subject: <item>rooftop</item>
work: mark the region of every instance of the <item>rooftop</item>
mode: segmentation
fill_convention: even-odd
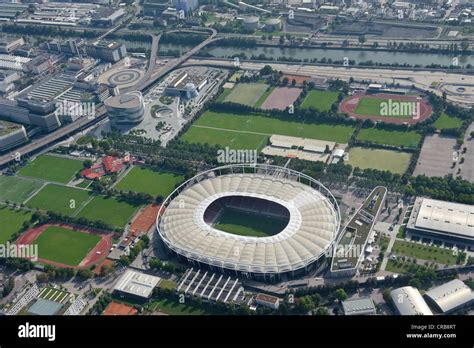
[[[440,231],[452,234],[466,236],[464,237],[474,238],[474,206],[464,204],[448,202],[425,198],[418,197],[415,202],[412,213],[409,220],[408,227],[436,231]]]
[[[4,121],[0,120],[0,136],[2,136],[8,134],[21,128],[22,126],[22,125],[6,121]]]
[[[160,282],[161,278],[154,276],[145,274],[130,270],[127,270],[123,275],[118,281],[113,290],[145,298],[149,298],[150,297],[155,286]]]
[[[470,288],[459,279],[455,279],[451,281],[430,290],[425,294],[427,297],[434,301],[442,312],[448,312],[458,307],[468,303],[474,300],[474,294]]]

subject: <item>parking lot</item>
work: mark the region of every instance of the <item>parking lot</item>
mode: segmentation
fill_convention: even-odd
[[[413,174],[414,176],[421,175],[425,175],[429,177],[442,177],[449,174],[454,174],[455,168],[452,167],[454,155],[456,152],[456,138],[441,136],[438,134],[427,136],[424,141],[419,158],[418,159],[417,165]]]

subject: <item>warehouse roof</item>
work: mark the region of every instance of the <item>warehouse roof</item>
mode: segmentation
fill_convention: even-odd
[[[429,298],[437,305],[442,312],[448,312],[466,304],[474,300],[474,294],[470,288],[459,279],[454,279],[454,280],[432,289],[425,294]]]
[[[391,291],[391,297],[400,315],[432,315],[432,312],[417,289],[410,286],[406,286]]]
[[[470,237],[474,237],[474,206],[463,204],[418,197],[415,202],[414,208],[409,221],[408,227],[414,228],[425,229],[435,231],[441,231],[453,234]]]

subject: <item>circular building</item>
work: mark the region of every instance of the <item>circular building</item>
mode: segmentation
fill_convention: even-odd
[[[267,31],[279,31],[281,28],[282,24],[280,19],[276,18],[272,18],[265,21],[265,25],[264,29]]]
[[[284,274],[292,276],[305,272],[321,259],[332,246],[337,236],[340,224],[339,208],[335,199],[329,191],[321,184],[307,175],[285,168],[261,164],[255,165],[236,164],[220,167],[201,173],[182,184],[164,201],[158,214],[156,225],[160,238],[172,252],[194,264],[227,273],[230,272],[252,278],[274,281]],[[244,233],[226,232],[221,226],[221,218],[230,211],[245,214],[257,222],[267,221],[272,227],[279,226],[279,230],[270,235],[255,235]]]
[[[137,124],[141,122],[144,118],[144,103],[142,94],[139,92],[133,92],[129,93],[113,96],[105,100],[104,102],[109,118],[112,123],[116,125],[127,124]]]
[[[243,22],[244,27],[248,29],[258,29],[259,23],[259,18],[255,16],[247,16],[249,17],[244,17]]]

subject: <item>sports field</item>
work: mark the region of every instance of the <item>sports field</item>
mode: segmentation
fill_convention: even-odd
[[[182,137],[181,140],[191,143],[206,143],[212,145],[217,145],[221,147],[228,147],[232,149],[256,149],[260,151],[267,143],[268,135],[248,133],[242,133],[237,131],[217,129],[195,126],[191,126],[188,130]]]
[[[458,118],[449,116],[445,113],[443,112],[441,115],[433,124],[435,128],[440,130],[445,129],[452,129],[459,128],[462,124],[462,120]]]
[[[48,181],[64,183],[68,183],[83,166],[81,161],[60,157],[48,155],[42,155],[37,158],[19,171],[18,175],[42,179]]]
[[[4,202],[8,201],[16,203],[22,203],[36,191],[42,187],[43,183],[32,179],[13,176],[0,175],[0,201]]]
[[[265,237],[274,235],[282,231],[287,226],[288,222],[287,220],[263,216],[229,208],[225,208],[221,213],[219,217],[213,226],[215,228],[219,230],[233,234],[244,236],[259,237]]]
[[[354,112],[359,115],[382,116],[386,116],[404,119],[409,119],[413,118],[413,113],[416,107],[410,108],[410,112],[403,110],[409,108],[398,108],[401,110],[398,112],[392,112],[385,106],[386,110],[386,114],[382,112],[383,104],[388,105],[388,99],[384,98],[372,98],[362,97],[359,102]],[[410,103],[406,105],[411,105],[415,106],[415,104],[411,102],[403,102],[406,103]],[[395,101],[396,105],[401,105],[399,101]]]
[[[49,184],[44,187],[26,203],[27,206],[47,211],[53,211],[67,215],[73,215],[90,196],[88,191],[54,184]]]
[[[77,217],[83,217],[90,220],[99,220],[116,227],[124,227],[139,208],[139,206],[134,206],[126,202],[117,200],[112,198],[107,198],[100,196],[95,196],[77,215]]]
[[[399,131],[385,130],[373,128],[368,128],[366,129],[362,129],[357,136],[357,140],[364,142],[365,141],[372,143],[410,148],[417,148],[421,139],[421,135],[413,131],[404,131],[406,132]]]
[[[4,206],[0,206],[0,244],[4,244],[5,242],[10,240],[14,234],[20,230],[22,226],[25,221],[30,221],[32,214],[31,212],[22,210],[17,210]]]
[[[255,106],[260,97],[267,91],[269,85],[261,83],[239,83],[234,87],[224,100],[224,102],[231,102],[251,106]]]
[[[370,168],[384,171],[384,169],[394,173],[403,174],[407,169],[410,163],[411,155],[407,153],[389,150],[358,147],[354,147],[349,150],[349,158],[348,163],[354,167],[358,167],[361,169],[365,169]]]
[[[269,136],[275,134],[307,138],[331,141],[343,144],[348,142],[354,130],[352,126],[340,125],[316,124],[305,124],[298,122],[294,122],[268,117],[256,115],[240,115],[228,113],[221,113],[209,111],[202,115],[184,135],[183,140],[196,143],[201,143],[206,142],[210,144],[222,145],[222,140],[228,139],[229,136],[225,130],[231,130],[239,132],[238,137],[242,134],[253,134]],[[208,135],[205,140],[198,137],[204,133],[187,135],[196,127],[203,127],[207,130],[214,129],[219,132]]]
[[[330,110],[332,104],[337,101],[338,92],[331,91],[327,91],[311,90],[306,96],[301,105],[301,109],[308,109],[313,108],[322,111],[326,111]]]
[[[101,238],[96,235],[55,226],[50,226],[45,230],[35,239],[34,243],[38,245],[39,258],[68,265],[69,266],[77,266],[97,244]]]
[[[114,187],[119,190],[127,191],[142,192],[147,193],[153,196],[160,196],[167,197],[172,192],[176,185],[183,181],[184,177],[175,173],[167,172],[160,172],[136,166],[131,169],[121,181]]]

